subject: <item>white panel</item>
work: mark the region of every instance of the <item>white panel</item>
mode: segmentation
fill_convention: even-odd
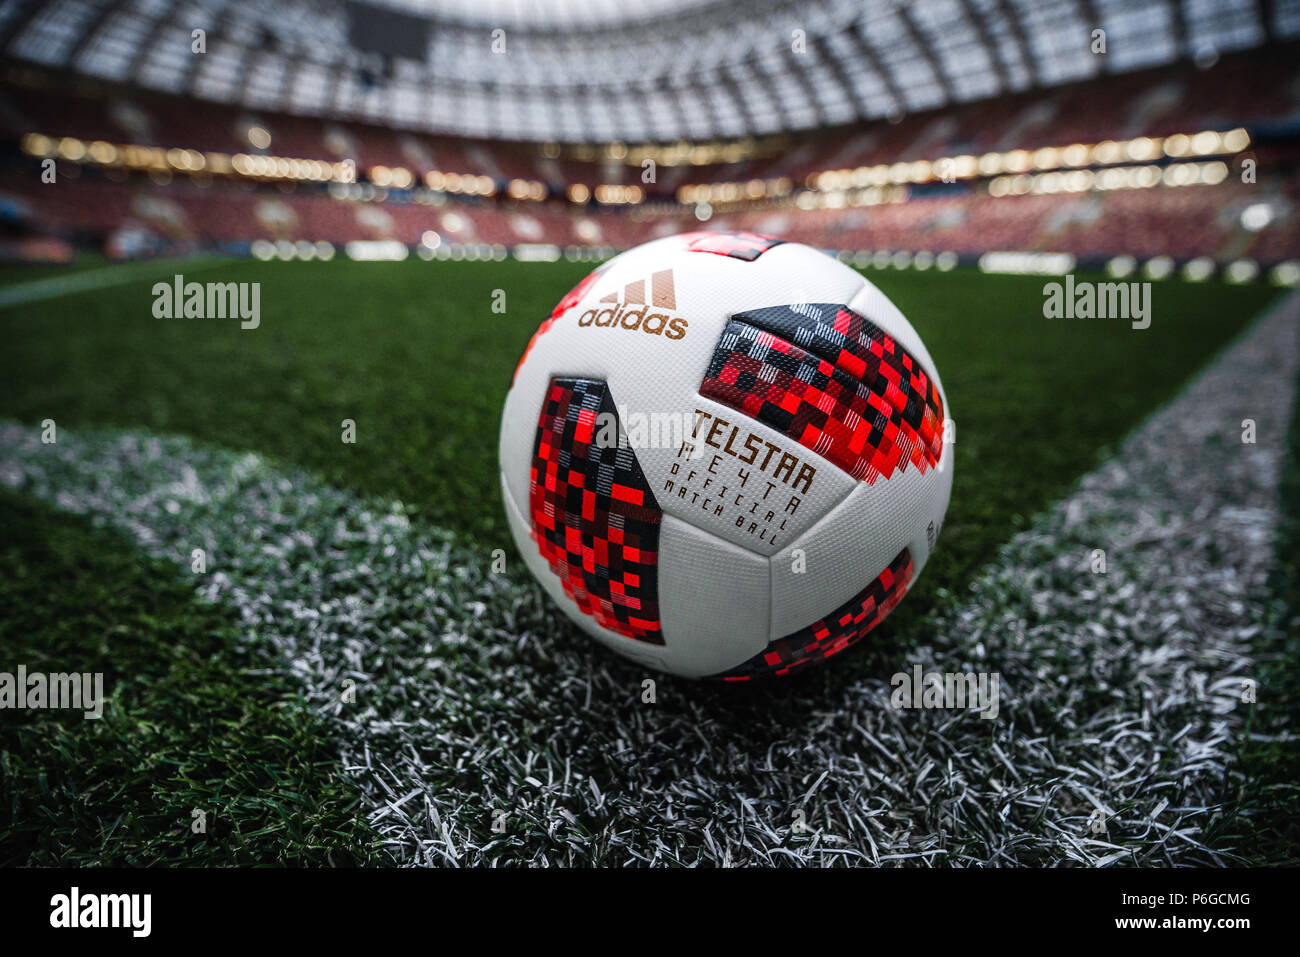
[[[769,561],[665,514],[661,528],[659,559],[659,607],[666,645],[676,673],[696,677],[720,673],[746,661],[764,648],[768,642]]]
[[[944,470],[932,469],[923,476],[914,466],[871,485],[861,482],[848,499],[803,536],[772,558],[772,608],[771,639],[779,638],[810,625],[843,604],[874,580],[905,546],[910,549],[917,575],[928,558],[927,528],[932,521],[938,534],[948,502],[952,482],[951,447],[945,447],[943,457]],[[796,572],[792,553],[795,548],[804,549],[804,572]]]

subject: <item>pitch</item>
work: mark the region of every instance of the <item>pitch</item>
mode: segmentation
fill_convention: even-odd
[[[1123,716],[1141,703],[1071,695],[1068,676],[1126,658],[1108,638],[1086,646],[1037,641],[1034,599],[997,573],[1013,540],[1050,563],[1078,545],[1048,511],[1230,343],[1275,297],[1269,288],[1161,282],[1150,328],[1042,319],[1042,279],[882,270],[869,273],[929,344],[959,418],[953,498],[943,542],[916,591],[882,627],[880,649],[855,648],[836,670],[801,678],[775,699],[658,678],[654,705],[643,703],[645,671],[602,654],[549,611],[522,567],[493,568],[497,550],[511,551],[494,474],[497,415],[514,366],[544,311],[591,268],[583,264],[355,262],[271,264],[213,262],[195,279],[262,283],[260,328],[151,316],[149,286],[170,273],[13,305],[1,312],[5,483],[4,563],[5,646],[30,663],[58,654],[107,671],[117,689],[93,742],[67,735],[58,716],[2,725],[5,863],[490,862],[504,863],[763,862],[1056,863],[1118,854],[1086,843],[1089,808],[1069,782],[1084,775],[1082,739],[1121,737]],[[1214,809],[1220,781],[1173,743],[1176,719],[1209,720],[1194,709],[1170,711],[1155,734],[1169,756],[1151,765],[1199,836],[1183,843],[1161,830],[1110,835],[1134,862],[1215,862],[1229,855],[1278,859],[1262,785],[1233,815]],[[882,708],[888,677],[906,663],[994,663],[1012,683],[1054,646],[1063,688],[1021,704],[990,750],[988,725],[971,715],[905,722]],[[203,586],[172,552],[197,534],[212,535],[213,578]],[[937,628],[932,607],[984,609],[972,643]],[[180,826],[196,805],[210,809],[219,839],[196,845]],[[300,559],[352,569],[346,583],[302,578]],[[255,521],[283,533],[248,545],[222,536]],[[241,583],[264,579],[275,607],[243,605]],[[52,418],[64,436],[41,466],[39,424]],[[973,751],[986,755],[954,777],[944,757]],[[1212,737],[1200,739],[1218,762],[1236,746]],[[30,274],[11,271],[6,291],[19,297]],[[1156,631],[1114,630],[1159,649]],[[339,699],[345,677],[358,687],[355,706]],[[339,441],[343,419],[356,422],[356,443]],[[1128,793],[1102,775],[1093,793]],[[1276,767],[1279,755],[1254,753],[1255,767]],[[497,289],[506,290],[506,313],[491,309]],[[239,755],[233,769],[212,754]]]

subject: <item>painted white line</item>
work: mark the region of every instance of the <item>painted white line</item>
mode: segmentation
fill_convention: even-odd
[[[109,266],[19,283],[0,288],[0,309],[41,301],[87,291],[123,285],[153,277],[200,270],[238,261],[219,257],[197,257],[190,259],[155,260]]]

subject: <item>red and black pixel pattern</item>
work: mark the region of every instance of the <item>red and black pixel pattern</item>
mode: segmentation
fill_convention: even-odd
[[[773,641],[761,652],[735,668],[712,677],[727,681],[746,681],[769,675],[784,675],[825,660],[856,643],[884,619],[904,596],[912,580],[914,568],[909,550],[905,548],[876,579],[851,599],[826,617],[799,631]]]
[[[744,231],[724,232],[702,231],[686,234],[687,246],[690,251],[704,252],[722,255],[747,261],[754,261],[765,252],[785,241],[769,236]]]
[[[661,512],[630,446],[600,442],[600,424],[616,421],[615,407],[606,383],[587,379],[554,378],[550,381],[538,425],[531,471],[530,502],[531,537],[559,579],[566,594],[603,627],[632,639],[664,645],[659,614],[657,568]]]
[[[942,453],[943,405],[936,386],[917,360],[872,322],[843,305],[813,303],[763,308],[737,314],[728,321],[701,386],[699,393],[745,413],[808,447],[868,484],[912,465],[923,473],[937,464]]]

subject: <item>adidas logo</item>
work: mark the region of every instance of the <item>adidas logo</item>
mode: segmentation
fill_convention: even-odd
[[[663,335],[669,339],[682,339],[686,333],[689,321],[679,316],[670,316],[668,312],[676,310],[675,289],[672,270],[661,270],[650,276],[650,295],[647,301],[645,280],[637,280],[624,285],[621,300],[617,289],[600,298],[597,307],[586,310],[578,317],[579,327],[593,326],[637,330],[653,335]]]

